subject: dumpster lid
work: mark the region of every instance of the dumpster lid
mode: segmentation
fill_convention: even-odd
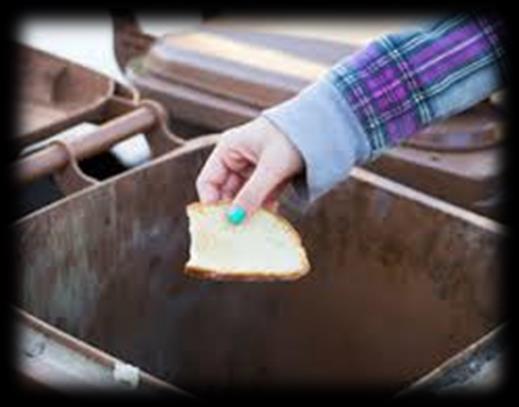
[[[261,108],[265,108],[285,100],[313,81],[341,58],[352,53],[357,47],[353,45],[316,39],[303,39],[288,35],[257,32],[224,28],[202,27],[196,31],[180,34],[169,34],[157,39],[141,60],[141,68],[148,73],[215,94],[246,103]]]

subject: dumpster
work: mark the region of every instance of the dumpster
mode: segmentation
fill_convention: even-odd
[[[283,197],[280,210],[301,233],[312,268],[310,274],[296,282],[256,283],[203,281],[187,277],[182,271],[188,256],[189,241],[186,205],[196,199],[195,178],[218,137],[210,135],[193,139],[142,165],[93,184],[81,186],[54,203],[19,218],[14,225],[17,242],[19,292],[17,308],[59,331],[146,372],[162,383],[168,383],[188,393],[205,398],[242,391],[380,389],[393,396],[505,323],[498,295],[500,286],[499,259],[504,230],[498,223],[360,168],[355,169],[350,179],[333,189],[303,214],[294,206],[290,191]],[[78,172],[82,169],[72,165],[69,170]]]
[[[244,390],[384,388],[389,395],[442,390],[486,381],[487,371],[500,373],[504,346],[497,340],[504,322],[499,302],[499,254],[503,233],[500,224],[360,168],[306,213],[300,213],[287,193],[280,209],[297,227],[311,256],[312,274],[295,283],[248,284],[198,281],[181,274],[189,243],[185,205],[195,199],[194,179],[216,139],[202,135],[211,131],[205,120],[219,117],[217,109],[193,110],[192,89],[183,88],[186,99],[168,112],[154,100],[142,100],[137,92],[89,70],[37,50],[25,49],[25,67],[20,100],[22,122],[17,135],[22,150],[13,170],[24,191],[38,186],[35,194],[23,194],[28,207],[21,210],[14,225],[20,269],[17,273],[19,291],[16,303],[18,369],[27,384],[60,389],[131,389],[206,396]],[[143,132],[152,150],[151,161],[131,170],[106,162],[107,150],[118,142]],[[84,133],[55,138],[54,134],[86,121],[98,126]],[[144,52],[153,43],[149,37],[135,47],[135,55]],[[233,102],[229,104],[239,112],[250,112],[250,106]],[[435,139],[426,137],[420,141],[429,148]],[[195,113],[193,120],[183,120],[183,112]],[[214,101],[201,92],[198,101]],[[74,92],[89,82],[83,95]]]
[[[128,77],[143,95],[159,101],[167,108],[176,121],[201,126],[200,133],[220,131],[245,122],[257,116],[262,110],[290,98],[341,59],[359,49],[362,44],[345,42],[354,36],[346,21],[340,30],[345,40],[340,41],[320,37],[319,19],[313,20],[308,29],[312,34],[303,36],[269,31],[264,19],[251,19],[240,25],[240,19],[231,19],[223,23],[208,21],[185,33],[165,35],[155,39],[139,31],[135,19],[116,25],[115,41],[117,50],[129,49],[131,44],[139,44],[126,53],[119,51],[121,68],[126,70]],[[476,107],[440,124],[431,126],[364,167],[384,176],[473,211],[500,220],[502,199],[502,167],[503,115],[493,102],[485,101]],[[320,23],[324,32],[329,23],[327,19]],[[294,25],[297,21],[289,19],[286,23]],[[300,32],[305,24],[300,23]]]

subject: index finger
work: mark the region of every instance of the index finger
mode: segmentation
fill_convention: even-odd
[[[222,157],[221,150],[217,145],[204,165],[197,179],[196,184],[197,193],[198,193],[200,201],[204,203],[211,203],[220,200],[222,195],[221,190],[229,175],[229,171],[224,164]]]

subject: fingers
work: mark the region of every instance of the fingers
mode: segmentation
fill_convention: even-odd
[[[279,207],[279,202],[276,200],[268,200],[268,198],[262,206],[272,212],[277,212]]]
[[[278,202],[279,197],[285,188],[286,188],[289,183],[289,180],[285,180],[278,185],[267,197],[264,202],[262,206],[274,212],[277,212],[279,205],[279,200]]]
[[[233,202],[233,207],[241,207],[245,212],[247,216],[252,215],[266,200],[283,180],[278,171],[264,159],[262,158],[250,178],[246,181]]]
[[[266,121],[262,121],[258,119],[243,126],[228,131],[223,134],[218,144],[202,169],[196,183],[196,187],[200,200],[204,203],[211,203],[220,200],[228,200],[233,199],[233,204],[228,216],[231,223],[238,224],[262,206],[275,209],[279,195],[286,185],[288,179],[302,169],[303,162],[299,152],[291,143],[286,136]]]
[[[221,188],[221,198],[225,200],[232,200],[243,185],[245,181],[243,177],[235,173],[230,173],[226,181]]]
[[[229,175],[229,171],[224,164],[223,159],[222,150],[217,146],[212,153],[206,162],[199,175],[196,182],[196,188],[201,202],[206,203],[211,203],[222,199],[222,187],[225,183]]]

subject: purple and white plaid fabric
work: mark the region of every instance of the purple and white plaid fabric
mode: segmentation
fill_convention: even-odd
[[[388,147],[399,143],[433,121],[439,118],[432,101],[464,78],[491,64],[499,65],[504,76],[505,70],[503,36],[503,23],[497,18],[464,14],[451,17],[434,24],[421,32],[414,31],[407,35],[389,35],[382,37],[348,59],[347,63],[340,63],[330,71],[333,82],[348,102],[357,116],[368,138],[373,156],[377,155]]]

